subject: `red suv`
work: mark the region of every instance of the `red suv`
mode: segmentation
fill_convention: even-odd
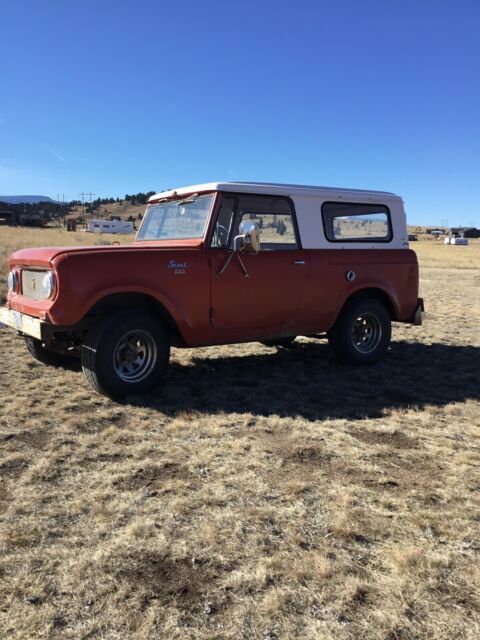
[[[86,378],[95,390],[113,397],[147,391],[158,383],[167,369],[170,347],[189,347],[256,341],[283,348],[299,336],[326,336],[338,359],[355,364],[372,364],[384,355],[390,342],[392,321],[422,324],[423,302],[418,296],[418,265],[416,255],[410,248],[402,199],[391,193],[282,184],[216,182],[167,191],[152,196],[133,245],[27,249],[18,251],[10,257],[7,306],[0,310],[0,321],[19,331],[32,355],[44,363],[57,364],[80,356]]]

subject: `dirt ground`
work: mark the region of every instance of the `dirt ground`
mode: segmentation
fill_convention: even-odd
[[[385,360],[372,368],[354,368],[335,364],[325,343],[304,339],[281,351],[256,344],[174,351],[167,385],[153,393],[119,405],[90,391],[79,369],[47,368],[27,355],[21,339],[0,327],[0,630],[1,638],[201,639],[476,640],[480,637],[480,241],[474,241],[467,247],[445,247],[438,241],[411,243],[421,262],[421,293],[428,307],[424,327],[394,325],[392,348]],[[0,297],[5,297],[5,257],[17,246],[83,243],[88,234],[67,234],[62,230],[25,231],[1,228],[0,233]]]

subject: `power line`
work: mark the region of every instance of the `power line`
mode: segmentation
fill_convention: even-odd
[[[91,207],[92,201],[92,196],[94,196],[97,194],[89,192],[90,193],[88,193],[83,192],[78,194],[82,197],[83,218],[83,221],[85,221],[85,197],[89,195],[89,202],[91,217],[93,217],[92,206]]]

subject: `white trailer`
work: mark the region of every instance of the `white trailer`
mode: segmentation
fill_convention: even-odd
[[[468,238],[457,237],[453,236],[454,237],[446,237],[444,241],[445,244],[456,245],[462,245],[464,246],[469,244],[469,242]]]
[[[134,230],[133,222],[129,221],[113,220],[91,220],[88,224],[87,231],[97,233],[126,234],[131,234]]]

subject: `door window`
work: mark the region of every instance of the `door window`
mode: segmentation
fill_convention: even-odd
[[[290,202],[287,198],[281,197],[257,195],[240,195],[236,196],[223,196],[211,244],[212,247],[233,248],[233,238],[239,234],[239,226],[242,221],[249,221],[256,222],[260,229],[261,250],[290,250],[300,248],[294,216]]]

